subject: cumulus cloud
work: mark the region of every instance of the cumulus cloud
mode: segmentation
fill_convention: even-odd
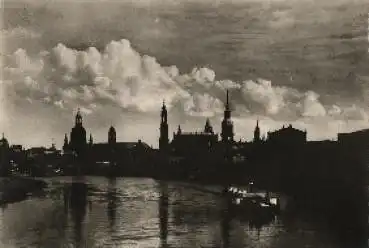
[[[61,109],[70,110],[80,107],[85,114],[90,114],[102,107],[111,106],[143,113],[157,112],[162,99],[165,99],[169,109],[174,107],[185,115],[196,116],[215,116],[222,113],[226,89],[230,90],[232,103],[236,107],[236,111],[267,116],[271,118],[284,118],[296,120],[300,118],[317,118],[328,116],[336,118],[357,119],[366,119],[367,115],[365,111],[357,106],[343,107],[336,105],[328,106],[321,103],[319,94],[313,91],[302,92],[294,88],[283,86],[274,86],[271,81],[262,79],[237,82],[230,80],[218,80],[215,73],[212,69],[203,67],[193,69],[190,73],[181,74],[176,66],[163,66],[153,57],[146,55],[142,55],[133,48],[128,40],[123,39],[119,41],[111,41],[101,53],[94,46],[82,51],[69,48],[61,43],[57,45],[49,51],[42,51],[35,55],[29,55],[25,49],[19,49],[5,58],[4,77],[9,90],[13,91],[18,97],[32,101],[38,101]]]

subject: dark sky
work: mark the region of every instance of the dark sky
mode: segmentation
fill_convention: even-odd
[[[235,112],[235,128],[239,136],[250,138],[256,118],[260,118],[265,130],[280,127],[283,123],[290,122],[302,128],[307,128],[311,139],[334,138],[336,132],[367,127],[369,73],[368,54],[368,3],[364,0],[353,1],[347,0],[328,1],[298,0],[174,1],[165,0],[138,1],[5,1],[4,26],[2,30],[4,67],[2,88],[4,105],[2,127],[14,142],[38,144],[48,143],[52,135],[60,143],[65,132],[73,125],[73,111],[80,106],[86,114],[86,124],[99,140],[104,141],[108,127],[113,122],[121,131],[120,138],[134,140],[139,137],[156,146],[157,126],[157,116],[162,98],[166,99],[172,111],[172,129],[180,122],[187,122],[187,129],[202,128],[206,116],[210,117],[217,129],[222,112],[225,88],[231,88],[232,102]],[[43,134],[36,134],[40,122],[45,126]],[[30,123],[21,133],[15,129],[23,127],[25,121]]]

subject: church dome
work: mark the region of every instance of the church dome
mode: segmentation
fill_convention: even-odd
[[[4,147],[8,148],[9,146],[8,140],[4,137],[4,133],[2,137],[0,140],[0,147]]]

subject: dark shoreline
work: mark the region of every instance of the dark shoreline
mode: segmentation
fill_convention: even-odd
[[[32,177],[9,176],[11,177],[0,177],[0,206],[5,206],[5,205],[21,201],[26,199],[30,193],[41,190],[47,186],[47,183],[40,179],[30,178]]]

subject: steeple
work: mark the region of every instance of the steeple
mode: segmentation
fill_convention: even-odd
[[[167,123],[167,111],[165,103],[165,100],[163,100],[163,102],[161,114],[161,123]]]
[[[111,144],[115,144],[116,142],[116,131],[114,127],[112,125],[109,129],[108,134],[108,143]]]
[[[230,110],[229,103],[229,92],[227,88],[226,95],[226,110]]]
[[[259,124],[259,120],[257,120],[256,126],[254,132],[254,142],[259,142],[261,141],[260,132]]]
[[[213,127],[211,126],[209,118],[208,117],[205,124],[204,133],[209,133],[213,134]]]
[[[163,102],[161,113],[160,133],[159,142],[159,149],[163,151],[166,151],[168,147],[169,141],[168,129],[167,116],[167,111],[164,99]]]
[[[93,144],[93,139],[92,134],[90,134],[89,143],[90,146],[94,145]]]
[[[233,123],[231,119],[231,111],[229,101],[229,92],[227,89],[226,94],[226,101],[224,113],[224,117],[222,123],[222,131],[221,133],[222,141],[227,142],[233,142],[234,133],[233,132]]]
[[[75,118],[75,126],[82,126],[82,117],[80,112],[80,108],[79,107]]]
[[[181,134],[182,132],[180,125],[178,125],[177,134]]]
[[[65,134],[63,148],[64,153],[68,148],[69,145],[68,140],[67,134]]]

